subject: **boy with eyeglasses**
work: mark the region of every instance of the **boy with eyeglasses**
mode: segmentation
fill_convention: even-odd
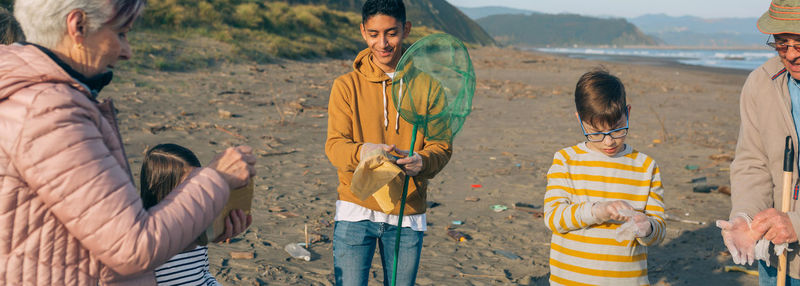
[[[623,143],[628,133],[630,105],[626,104],[624,86],[618,78],[603,70],[594,70],[583,75],[578,81],[575,92],[576,116],[587,141],[561,150],[555,153],[552,165],[547,176],[548,183],[544,201],[545,224],[552,232],[550,259],[550,285],[649,285],[647,274],[647,246],[654,245],[662,241],[665,235],[663,192],[659,168],[652,158]]]

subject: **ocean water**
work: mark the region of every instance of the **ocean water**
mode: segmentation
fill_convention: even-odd
[[[747,70],[753,70],[762,64],[768,59],[776,55],[775,51],[768,48],[747,50],[727,50],[721,49],[717,50],[707,49],[638,49],[610,48],[534,48],[533,50],[549,53],[562,54],[567,54],[571,57],[587,59],[614,61],[623,56],[631,56],[672,60],[681,63],[690,65]]]

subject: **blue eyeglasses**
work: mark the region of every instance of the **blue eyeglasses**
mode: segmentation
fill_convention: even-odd
[[[586,133],[585,129],[583,126],[583,121],[578,114],[579,123],[584,135],[588,141],[593,142],[600,142],[604,140],[605,136],[609,136],[614,139],[624,138],[627,135],[629,127],[629,117],[626,111],[625,117],[626,115],[626,124],[624,127],[611,130],[607,132]]]

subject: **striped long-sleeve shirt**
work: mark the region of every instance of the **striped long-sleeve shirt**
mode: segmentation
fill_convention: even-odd
[[[665,232],[663,192],[659,169],[654,159],[627,146],[623,151],[614,156],[610,157],[588,148],[584,142],[557,152],[547,176],[548,181],[544,204],[546,225],[552,232],[550,259],[550,284],[556,285],[649,285],[647,274],[647,246],[657,244],[663,240]],[[619,242],[615,239],[615,231],[623,222],[610,222],[602,223],[591,214],[592,203],[623,199],[635,209],[647,215],[653,228],[650,236]]]
[[[206,246],[199,246],[194,249],[177,254],[164,264],[155,269],[156,281],[159,286],[181,285],[214,286],[221,286],[209,272],[208,249]]]

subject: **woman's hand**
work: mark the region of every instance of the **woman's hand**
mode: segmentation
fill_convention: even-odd
[[[252,148],[248,146],[239,146],[228,148],[222,153],[217,156],[209,165],[209,167],[216,170],[225,180],[231,189],[236,189],[246,186],[250,178],[255,175],[255,170],[254,165],[256,162],[256,158],[252,152]]]
[[[250,226],[252,222],[252,215],[246,215],[241,209],[236,209],[231,211],[225,222],[225,231],[218,237],[213,242],[229,242],[230,239],[240,234],[246,230]]]

